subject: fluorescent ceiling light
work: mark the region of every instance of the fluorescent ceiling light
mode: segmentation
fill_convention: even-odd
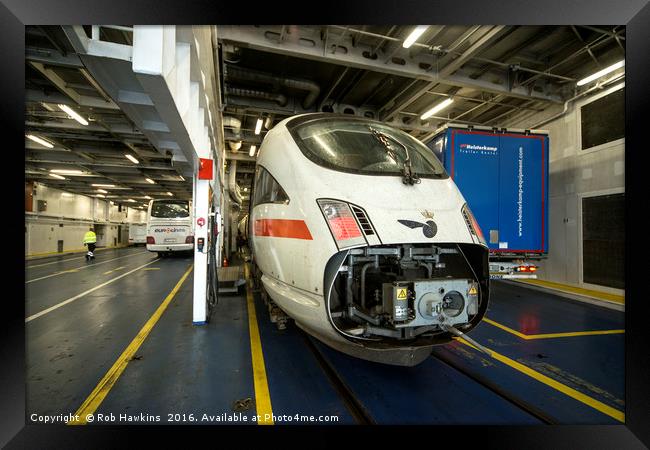
[[[255,145],[251,145],[249,153],[249,157],[250,155],[251,157],[255,155],[255,152],[257,147]]]
[[[174,195],[170,192],[165,193],[170,196],[172,196]]]
[[[452,98],[448,98],[435,106],[421,115],[420,119],[424,120],[432,116],[436,113],[440,111],[448,106],[452,103],[453,103],[453,99]]]
[[[37,136],[31,134],[27,134],[26,137],[31,140],[35,142],[48,148],[52,148],[55,146],[49,142]]]
[[[186,181],[184,177],[181,175],[179,175],[180,180],[182,181]]]
[[[41,102],[41,106],[47,110],[51,112],[55,112],[56,110],[47,103],[45,102]]]
[[[139,164],[139,162],[136,158],[129,154],[125,154],[125,157],[131,161],[136,164]]]
[[[106,194],[107,192],[108,194],[108,191],[101,189],[97,189],[96,191],[100,193]]]
[[[128,199],[127,201],[132,203],[136,203],[137,202],[133,199]]]
[[[402,44],[404,48],[408,48],[427,30],[428,26],[422,25],[418,26],[415,27],[415,28]]]
[[[72,175],[79,175],[84,173],[80,170],[62,169],[52,169],[54,170],[50,170],[50,172],[54,173]]]
[[[115,185],[113,184],[91,184],[91,186],[96,187],[115,187]]]
[[[62,180],[66,180],[66,178],[62,176],[52,173],[49,174],[50,177]]]
[[[145,196],[144,197],[144,198],[149,199],[153,198],[147,195]]]
[[[94,196],[101,198],[105,198],[105,195],[101,194],[97,194]]]
[[[149,178],[145,178],[146,181],[151,184],[155,184],[155,181]]]
[[[84,118],[71,108],[68,106],[63,104],[59,104],[58,107],[69,115],[75,120],[81,124],[86,126],[88,125],[88,121],[84,119]]]
[[[256,124],[255,131],[255,135],[259,135],[260,134],[263,123],[263,119],[262,118],[258,118]]]
[[[582,79],[577,82],[577,86],[581,86],[586,84],[599,78],[611,72],[620,68],[624,67],[626,61],[622,60],[585,78]]]

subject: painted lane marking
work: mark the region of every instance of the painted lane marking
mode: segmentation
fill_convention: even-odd
[[[143,269],[143,271],[147,271],[160,270],[160,268],[147,268]]]
[[[246,290],[249,325],[249,329],[253,374],[255,395],[256,409],[257,414],[260,418],[257,425],[273,425],[272,407],[269,390],[260,335],[258,325],[252,291],[250,285],[251,282],[249,268],[248,264],[245,264],[245,278],[247,279]]]
[[[163,301],[108,371],[75,413],[79,420],[72,420],[66,423],[69,425],[85,425],[87,422],[86,417],[95,413],[96,411],[124,371],[129,362],[133,357],[167,308],[181,287],[193,268],[192,264],[180,279],[172,290]]]
[[[126,267],[127,266],[121,266],[116,268],[103,273],[103,275],[106,275],[120,270]]]
[[[25,321],[26,323],[31,321],[41,316],[49,313],[55,310],[89,294],[130,274],[158,261],[159,261],[160,257],[150,262],[140,266],[134,269],[97,286],[68,299],[42,311],[26,318]]]
[[[52,274],[27,281],[24,283],[26,284],[41,280],[60,275],[67,273],[71,273],[88,268],[90,268],[113,261],[124,258],[140,255],[148,252],[140,252],[127,255],[100,262],[94,263],[88,263],[87,265],[78,267],[73,269],[56,272]]]
[[[625,297],[622,295],[613,294],[594,290],[586,289],[549,281],[536,279],[520,279],[515,281],[522,283],[539,286],[554,290],[582,295],[594,298],[601,300],[614,302],[620,304],[625,304]]]
[[[490,353],[491,357],[532,378],[560,392],[621,422],[625,423],[625,416],[624,412],[620,411],[584,394],[561,383],[532,369],[525,365],[513,360],[490,349],[486,348]],[[466,345],[477,350],[477,348],[463,338],[454,338]]]
[[[82,257],[76,257],[74,258],[59,260],[41,264],[26,266],[26,269],[30,269],[54,264],[62,263],[70,261],[85,259]]]
[[[603,330],[585,331],[539,334],[527,335],[492,320],[484,317],[483,321],[489,324],[499,328],[520,338],[525,340],[546,339],[556,338],[573,337],[583,336],[602,335],[621,334],[625,333],[625,329]]]

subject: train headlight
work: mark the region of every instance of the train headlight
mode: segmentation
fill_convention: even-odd
[[[467,203],[465,203],[462,208],[462,213],[469,231],[475,243],[479,243],[487,247],[487,244],[485,240],[481,229],[478,223],[472,213]]]
[[[348,204],[337,200],[319,199],[317,201],[326,220],[333,237],[339,249],[347,248],[363,244],[367,244],[365,238]]]

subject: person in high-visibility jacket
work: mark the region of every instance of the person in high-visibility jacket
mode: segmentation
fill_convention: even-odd
[[[85,233],[83,241],[84,246],[88,246],[88,251],[86,255],[86,261],[94,259],[94,252],[96,244],[97,239],[92,227],[90,227],[88,232]]]

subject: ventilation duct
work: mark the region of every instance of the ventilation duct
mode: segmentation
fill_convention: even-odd
[[[280,106],[285,107],[288,101],[286,96],[278,93],[276,94],[253,89],[243,88],[235,88],[227,85],[225,91],[227,95],[243,97],[256,98],[273,101],[277,103]]]
[[[241,128],[241,121],[238,119],[234,117],[228,116],[224,116],[222,120],[223,127],[226,128],[231,128],[233,133],[237,136],[241,135],[240,134]]]
[[[241,205],[243,201],[237,185],[236,184],[236,174],[237,162],[238,161],[234,160],[230,162],[230,167],[228,183],[228,189],[232,200],[239,205]]]
[[[234,153],[235,153],[240,149],[242,145],[242,141],[229,141],[228,143],[231,151]]]
[[[255,82],[269,85],[276,89],[280,86],[300,90],[307,91],[307,95],[304,99],[302,105],[304,109],[310,109],[320,94],[320,86],[312,81],[301,79],[280,77],[263,72],[242,69],[231,65],[225,65],[224,72],[226,77],[238,80]]]

